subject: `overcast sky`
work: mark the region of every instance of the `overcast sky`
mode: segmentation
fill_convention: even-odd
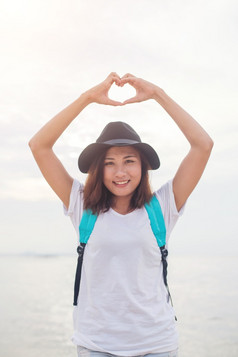
[[[1,202],[0,253],[22,253],[26,252],[45,253],[72,253],[76,242],[76,236],[69,220],[64,217],[61,203],[44,181],[27,145],[32,135],[47,121],[86,90],[103,80],[110,72],[115,71],[121,76],[128,72],[152,82],[161,87],[202,125],[212,137],[215,143],[212,155],[201,181],[189,200],[184,216],[178,224],[173,233],[172,251],[177,253],[202,254],[206,249],[206,254],[222,254],[222,246],[226,243],[225,254],[237,254],[236,234],[237,230],[238,130],[237,87],[238,73],[237,69],[238,57],[238,3],[234,0],[165,1],[155,0],[95,0],[79,1],[0,0],[0,47],[1,51],[0,82],[1,99],[0,110],[1,127],[0,134]],[[54,149],[71,175],[84,182],[86,176],[79,173],[77,167],[77,157],[84,147],[95,140],[106,123],[115,120],[124,120],[134,127],[145,142],[149,142],[158,152],[162,163],[161,168],[150,176],[154,190],[171,178],[189,149],[186,140],[169,117],[157,103],[150,101],[117,108],[93,104],[85,109],[58,141]],[[122,89],[112,88],[111,98],[126,98],[134,91],[126,87]]]

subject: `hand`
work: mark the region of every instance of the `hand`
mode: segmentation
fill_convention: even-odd
[[[118,74],[114,72],[112,72],[103,82],[84,93],[85,94],[90,103],[96,102],[94,103],[109,105],[115,106],[119,106],[123,104],[122,103],[117,101],[112,100],[108,97],[108,93],[113,83],[114,83],[119,86],[121,82],[121,80]]]
[[[145,101],[151,99],[155,99],[156,91],[160,88],[155,85],[151,83],[140,78],[138,78],[128,73],[122,77],[119,83],[119,86],[123,86],[127,83],[134,87],[136,91],[136,96],[133,97],[127,100],[122,103],[124,105],[126,104],[140,102]]]

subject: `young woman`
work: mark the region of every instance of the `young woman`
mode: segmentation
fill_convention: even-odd
[[[108,354],[118,356],[140,356],[151,355],[156,357],[177,356],[178,345],[173,308],[167,299],[168,295],[163,279],[163,267],[161,261],[161,253],[150,226],[150,222],[144,205],[150,202],[152,195],[148,180],[148,170],[159,168],[159,157],[151,146],[142,142],[139,136],[128,124],[121,122],[113,122],[108,124],[98,138],[96,142],[90,145],[81,153],[78,163],[80,170],[89,174],[85,186],[72,178],[67,172],[53,151],[53,145],[68,126],[87,105],[94,103],[117,106],[153,99],[163,107],[180,129],[190,144],[190,150],[180,165],[174,177],[154,193],[159,202],[166,228],[166,246],[170,234],[178,218],[182,213],[185,202],[197,184],[204,170],[213,146],[213,141],[200,125],[159,87],[140,78],[127,74],[121,78],[115,73],[111,73],[102,83],[85,92],[75,101],[52,119],[31,139],[29,144],[39,168],[49,184],[64,204],[66,214],[70,216],[77,232],[81,220],[83,209],[90,209],[98,217],[84,253],[81,282],[77,305],[74,311],[74,332],[73,341],[78,347],[78,356],[104,356]],[[122,103],[109,99],[108,92],[113,83],[121,87],[127,83],[135,88],[136,96]]]

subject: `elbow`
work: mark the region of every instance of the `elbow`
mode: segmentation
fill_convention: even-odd
[[[209,158],[210,155],[213,148],[214,144],[213,140],[209,137],[203,142],[202,148],[201,146],[201,151],[203,152],[205,156]]]
[[[28,143],[28,145],[30,148],[32,153],[35,154],[42,150],[42,148],[40,144],[36,138],[34,137],[32,137]]]
[[[41,157],[47,153],[52,150],[52,149],[53,148],[42,145],[42,143],[35,137],[33,137],[29,140],[28,145],[34,157],[37,158]]]
[[[210,138],[212,137],[209,137],[206,144],[206,149],[210,154],[212,150],[214,145],[214,141]]]
[[[203,136],[201,136],[200,141],[200,148],[205,152],[211,153],[209,152],[211,152],[214,145],[214,142],[210,136],[207,133]]]
[[[32,148],[32,138],[28,143],[28,145],[30,148],[31,150]]]
[[[33,138],[29,140],[31,141],[28,142],[28,145],[33,153],[35,150],[35,143]]]
[[[214,145],[214,143],[212,139],[211,139],[209,135],[207,138],[203,138],[199,143],[193,146],[192,145],[192,149],[194,149],[202,155],[206,157],[209,157],[211,153],[212,149]]]

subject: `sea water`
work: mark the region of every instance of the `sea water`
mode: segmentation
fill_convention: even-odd
[[[0,275],[1,279],[0,304],[0,357],[7,357],[66,357],[76,356],[76,350],[70,339],[72,334],[72,308],[74,276],[76,264],[76,256],[6,256],[0,258]],[[169,265],[169,278],[170,288],[178,321],[178,328],[180,339],[180,357],[238,357],[238,281],[237,277],[238,261],[236,257],[197,257],[180,256],[170,258]]]

